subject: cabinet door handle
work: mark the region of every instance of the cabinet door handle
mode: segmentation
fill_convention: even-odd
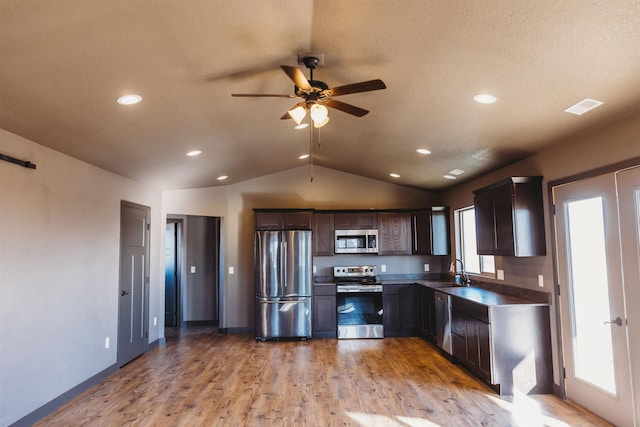
[[[604,324],[611,324],[615,323],[617,326],[621,326],[622,324],[622,319],[619,317],[617,317],[617,318],[610,321],[605,321]]]
[[[121,292],[121,296],[124,296],[129,294],[129,291],[125,290],[124,290]]]

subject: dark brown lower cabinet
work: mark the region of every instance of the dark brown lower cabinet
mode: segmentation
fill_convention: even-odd
[[[393,284],[393,285],[383,285],[383,314],[384,336],[389,337],[415,336],[417,329],[416,300],[416,289],[414,284]]]
[[[511,395],[516,391],[526,394],[552,393],[553,384],[549,316],[549,306],[539,304],[518,304],[499,306],[485,306],[460,298],[452,296],[452,315],[451,324],[453,351],[453,356],[472,373],[488,384],[500,394]]]
[[[312,334],[313,338],[337,338],[337,320],[336,297],[336,285],[314,285],[313,289],[312,324]]]
[[[417,319],[418,335],[433,344],[437,344],[436,329],[436,324],[435,301],[434,290],[424,286],[416,285]]]

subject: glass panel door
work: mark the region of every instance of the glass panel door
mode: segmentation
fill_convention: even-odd
[[[560,289],[559,301],[561,318],[563,353],[566,373],[565,382],[567,397],[617,425],[633,425],[632,391],[630,377],[624,290],[622,280],[618,211],[614,173],[578,181],[553,188],[553,200],[555,207],[558,282]]]
[[[626,305],[628,335],[632,375],[635,407],[635,425],[640,427],[640,311],[637,306],[640,299],[640,166],[616,173],[620,217],[621,245],[623,272],[623,281]]]

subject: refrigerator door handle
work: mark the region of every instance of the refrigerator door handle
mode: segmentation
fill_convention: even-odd
[[[280,295],[283,296],[285,295],[285,289],[288,285],[287,264],[287,255],[288,257],[287,248],[287,242],[285,241],[281,243],[281,276],[280,287],[281,285]]]
[[[265,301],[260,301],[260,303],[267,304],[282,304],[280,305],[289,304],[302,304],[307,302],[304,300],[287,301],[277,300],[263,300]]]

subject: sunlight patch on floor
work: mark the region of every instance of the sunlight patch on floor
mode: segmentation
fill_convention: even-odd
[[[533,427],[536,426],[561,427],[571,427],[570,425],[562,421],[549,416],[542,413],[539,403],[522,393],[515,391],[513,398],[513,402],[509,402],[495,396],[489,394],[485,395],[496,404],[505,410],[509,411],[512,415],[515,425],[520,425]]]
[[[363,413],[347,412],[347,415],[356,422],[362,426],[370,427],[383,426],[412,427],[440,427],[440,425],[423,419],[411,417],[403,417],[399,416],[394,419],[384,415],[369,414]]]

